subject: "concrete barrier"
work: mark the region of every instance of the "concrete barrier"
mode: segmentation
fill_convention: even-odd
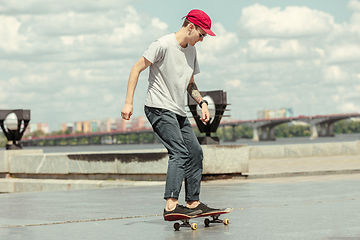
[[[326,143],[302,144],[287,145],[259,146],[250,146],[250,159],[260,159],[283,158],[310,157],[323,156],[351,155],[360,155],[360,141],[356,141],[354,142],[348,142]]]
[[[43,154],[41,150],[4,151],[0,152],[0,192],[20,192],[37,191],[83,189],[120,186],[136,182],[124,181],[107,181],[113,179],[148,181],[142,184],[151,183],[147,180],[163,181],[166,177],[168,157],[166,149],[122,151],[108,152]],[[308,144],[261,146],[227,145],[211,145],[203,146],[204,157],[203,166],[203,174],[207,175],[240,174],[249,172],[249,159],[272,159],[346,155],[360,155],[360,141],[355,142],[324,143]],[[1,178],[3,176],[11,176],[16,178]]]
[[[137,175],[161,175],[165,176],[167,171],[168,155],[165,149],[157,150],[126,151],[110,152],[88,153],[39,154],[25,155],[10,155],[8,162],[8,172],[13,175],[20,176],[30,175],[33,177],[36,175],[53,175],[54,179],[60,175],[63,179],[65,174],[70,178],[75,175],[94,175],[102,175],[120,178],[124,176],[132,175],[133,179]],[[203,174],[228,174],[248,172],[249,148],[248,146],[235,145],[231,146],[203,146],[204,157],[203,166]]]
[[[42,154],[43,152],[43,150],[3,150],[5,151],[0,151],[0,173],[9,173],[9,160],[11,156],[22,156],[27,155],[25,156],[31,155]]]
[[[203,174],[223,174],[246,173],[249,171],[249,151],[250,147],[243,145],[204,145],[203,148],[204,155],[203,168]]]
[[[84,153],[73,153],[43,154],[42,151],[16,151],[11,151],[1,152],[2,171],[13,178],[0,178],[0,192],[26,192],[60,190],[89,189],[107,187],[115,187],[127,185],[135,185],[134,181],[107,181],[110,179],[135,180],[165,180],[166,176],[168,161],[168,155],[165,149],[146,150]],[[225,174],[237,174],[249,172],[249,147],[237,145],[231,146],[212,146],[203,146],[204,157],[203,164],[203,173],[208,175]]]

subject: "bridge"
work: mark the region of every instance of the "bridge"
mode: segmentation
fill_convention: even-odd
[[[147,128],[139,131],[124,131],[102,132],[87,133],[67,134],[47,136],[27,138],[23,138],[21,142],[24,146],[44,146],[79,145],[116,144],[126,144],[139,143],[143,144],[150,143],[160,143],[159,139],[156,136],[151,128]],[[253,141],[264,141],[275,140],[275,132],[274,128],[278,125],[288,122],[297,121],[305,122],[311,126],[311,139],[319,137],[329,137],[334,136],[334,123],[341,120],[354,117],[360,117],[360,113],[354,113],[350,114],[319,115],[313,116],[302,116],[286,118],[268,119],[244,120],[246,121],[239,120],[220,123],[219,127],[223,127],[224,128],[230,126],[233,128],[232,141],[236,141],[235,127],[241,125],[253,128]],[[318,125],[320,129],[318,132]]]
[[[73,145],[93,145],[112,144],[116,144],[149,143],[161,143],[151,128],[147,128],[137,131],[122,131],[100,132],[86,133],[66,134],[47,136],[35,137],[23,138],[21,142],[23,146],[50,146]]]
[[[227,122],[219,125],[223,127],[228,126],[233,126],[233,136],[235,136],[235,127],[241,125],[253,128],[253,141],[264,141],[275,140],[275,132],[274,128],[278,125],[288,122],[297,121],[304,122],[310,125],[311,129],[311,134],[310,138],[313,139],[319,137],[334,137],[334,123],[341,120],[350,118],[355,117],[360,117],[360,113],[352,113],[350,114],[338,114],[328,115],[304,116],[292,117],[288,118],[266,119],[261,119],[241,121],[242,120],[237,121]],[[320,126],[320,131],[318,131],[318,126]],[[261,130],[261,136],[259,134]]]

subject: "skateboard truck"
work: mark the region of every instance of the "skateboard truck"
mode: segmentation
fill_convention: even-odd
[[[212,217],[212,220],[211,220],[208,218],[204,219],[205,228],[206,226],[207,228],[210,224],[211,223],[223,223],[224,225],[228,225],[229,223],[229,219],[225,218],[224,220],[219,219],[219,216],[221,215],[215,215],[210,217]]]
[[[183,220],[179,220],[183,223],[182,224],[178,223],[179,222],[174,223],[174,229],[176,230],[180,230],[180,227],[189,227],[193,230],[196,230],[197,228],[197,224],[195,223],[190,224],[189,219],[185,219]]]
[[[204,219],[204,221],[205,227],[209,227],[210,223],[223,223],[224,225],[228,225],[229,223],[229,219],[225,218],[224,220],[219,219],[219,216],[221,215],[216,215],[212,216],[209,216],[213,219],[211,220],[208,218]],[[195,223],[190,224],[189,219],[183,219],[179,221],[183,222],[181,223],[183,224],[177,223],[179,222],[174,223],[174,229],[178,231],[182,227],[188,227],[192,229],[192,230],[196,230],[197,228],[197,224]]]

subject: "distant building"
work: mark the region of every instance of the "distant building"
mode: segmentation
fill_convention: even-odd
[[[86,133],[90,133],[91,131],[91,122],[89,121],[81,121],[83,122],[78,121],[80,122],[75,122],[74,125],[75,133],[78,132]]]
[[[113,131],[123,132],[127,130],[127,123],[129,122],[121,118],[117,118],[113,124],[113,128],[112,126]]]
[[[71,133],[74,133],[75,131],[74,123],[64,123],[61,125],[61,129],[64,134],[67,130],[68,131]]]
[[[97,125],[93,126],[93,121],[77,121],[79,122],[69,123],[65,123],[61,124],[61,131],[64,132],[69,131],[67,132],[73,133],[80,132],[84,133],[88,133],[93,132],[93,130],[94,128],[96,133],[97,129]]]
[[[91,132],[98,132],[99,130],[100,124],[100,120],[92,120],[90,121],[91,123]]]
[[[81,132],[85,133],[96,132],[110,132],[115,131],[119,132],[130,131],[135,131],[144,129],[152,127],[144,115],[139,117],[132,117],[130,121],[127,121],[121,118],[114,119],[108,118],[102,120],[80,121],[72,123],[63,123],[61,126],[62,132],[68,131],[71,133]]]
[[[274,110],[268,110],[258,111],[257,116],[258,114],[258,119],[270,119],[283,118],[287,118],[295,116],[292,108],[282,108],[284,109]]]
[[[100,121],[100,122],[99,130],[97,131],[104,132],[110,132],[112,128],[112,124],[115,122],[114,119],[106,118],[108,119],[104,119]]]
[[[148,121],[145,118],[145,116],[140,116],[138,117],[133,117],[131,122],[130,123],[130,127],[131,125],[130,129],[133,131],[141,130],[144,129],[145,124],[145,120]]]
[[[27,135],[33,133],[37,131],[41,131],[45,134],[49,134],[50,132],[49,128],[49,124],[47,123],[31,123],[31,125],[30,123],[25,131],[25,135]]]

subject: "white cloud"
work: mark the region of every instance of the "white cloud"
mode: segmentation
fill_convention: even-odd
[[[5,16],[1,16],[0,14],[0,51],[2,50],[5,52],[18,52],[19,50],[19,46],[23,44],[27,37],[21,36],[18,33],[21,24],[15,17]]]
[[[20,16],[17,18],[21,19],[24,24],[24,31],[29,31],[33,32],[38,35],[47,36],[63,36],[87,34],[100,33],[109,33],[117,24],[116,20],[109,18],[108,14],[96,16],[96,21],[94,21],[94,14],[90,13],[82,13],[70,12],[68,13],[62,13],[51,15],[44,15]]]
[[[350,102],[340,105],[338,109],[341,111],[348,113],[355,113],[360,111],[360,107],[355,104],[351,102]]]
[[[346,43],[342,45],[334,45],[328,48],[328,62],[332,64],[334,63],[351,62],[356,61],[360,61],[360,45],[356,45],[351,43]]]
[[[203,41],[196,46],[198,50],[197,52],[199,61],[203,64],[211,64],[215,65],[219,63],[219,57],[223,57],[225,56],[230,57],[234,57],[233,55],[239,54],[238,47],[239,40],[236,34],[232,32],[227,31],[221,23],[214,23],[212,26],[212,30],[218,35],[214,37],[210,36],[205,37]]]
[[[165,30],[169,27],[168,26],[166,23],[162,22],[161,22],[159,18],[153,18],[151,22],[152,26],[160,29]]]
[[[357,85],[356,88],[357,92],[360,93],[360,85]]]
[[[259,4],[255,4],[243,9],[242,8],[241,17],[238,23],[239,36],[247,38],[251,38],[258,37],[256,38],[273,37],[285,38],[304,37],[315,36],[328,33],[331,31],[334,24],[334,17],[329,14],[306,7],[301,7],[291,6],[287,7],[282,11],[280,7],[270,8]]]
[[[52,130],[57,123],[82,119],[103,118],[111,116],[119,116],[121,98],[125,98],[128,74],[132,66],[150,43],[160,36],[167,34],[167,25],[158,18],[139,15],[135,8],[119,1],[107,0],[101,3],[93,1],[87,3],[91,6],[85,6],[81,1],[63,1],[59,4],[53,1],[45,1],[29,0],[20,5],[18,1],[0,2],[0,13],[5,14],[0,16],[0,80],[3,87],[0,92],[1,100],[8,95],[12,96],[11,104],[7,104],[6,108],[27,108],[32,110],[32,121],[50,122]],[[138,84],[139,88],[145,88],[146,80]],[[141,106],[136,110],[141,112]],[[142,103],[135,101],[137,105]]]
[[[228,89],[237,88],[240,86],[241,86],[241,80],[237,79],[233,80],[230,80],[226,81],[226,84]]]
[[[349,79],[349,74],[345,71],[343,71],[340,67],[336,65],[331,65],[333,66],[329,66],[325,67],[324,72],[324,78],[329,81],[336,81],[334,82],[343,81]]]
[[[355,13],[351,16],[350,20],[350,24],[349,27],[351,32],[357,33],[358,37],[360,36],[360,12],[356,13]]]
[[[67,61],[96,60],[110,58],[119,58],[119,56],[129,56],[139,51],[136,45],[145,49],[149,42],[147,39],[155,39],[160,35],[165,33],[167,28],[166,24],[155,17],[155,26],[140,15],[136,11],[131,5],[118,10],[115,14],[112,9],[108,9],[102,14],[95,12],[80,12],[72,11],[53,14],[28,15],[15,15],[15,17],[4,17],[0,16],[0,41],[0,52],[5,52],[0,58],[21,59],[27,58],[37,61]],[[144,35],[147,37],[138,37]]]
[[[30,84],[43,84],[51,81],[50,77],[52,76],[48,74],[31,74],[29,75],[24,77],[24,81],[28,82]]]
[[[310,49],[306,46],[302,44],[296,39],[291,40],[277,39],[253,39],[248,41],[249,47],[247,54],[250,61],[268,60],[281,59],[279,60],[298,59],[304,59],[311,58],[319,56],[319,49]]]
[[[348,9],[350,9],[352,11],[356,12],[360,12],[360,1],[356,0],[350,0],[347,5]]]

